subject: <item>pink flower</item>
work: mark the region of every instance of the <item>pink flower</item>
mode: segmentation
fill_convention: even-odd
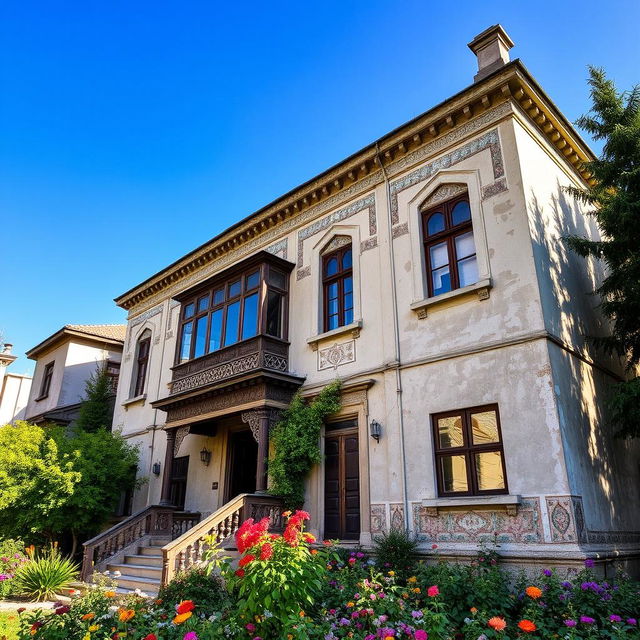
[[[414,635],[415,640],[426,640],[428,639],[428,635],[425,631],[420,629],[421,630],[416,630],[415,634]]]
[[[427,591],[427,593],[429,597],[433,597],[438,596],[440,592],[439,591],[438,586],[434,585],[430,587],[429,587]]]
[[[254,624],[252,623],[248,623],[244,626],[247,630],[247,631],[251,632],[255,631],[256,628]]]
[[[183,640],[198,640],[198,637],[195,631],[189,631],[184,635]]]

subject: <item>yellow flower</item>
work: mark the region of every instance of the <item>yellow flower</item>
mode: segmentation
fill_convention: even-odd
[[[417,587],[412,590],[415,593],[420,593],[420,591],[421,591],[419,587]]]
[[[347,607],[354,607],[354,602],[351,601],[347,603]]]
[[[90,633],[86,633],[84,637],[83,636],[83,640],[91,640],[91,635]]]
[[[191,611],[181,614],[177,614],[173,619],[173,623],[176,624],[180,624],[184,622],[189,619],[192,615]]]
[[[99,625],[91,625],[88,629],[88,631],[93,632],[97,631],[99,629]]]
[[[395,572],[391,570],[389,572],[388,570],[388,575],[392,577],[395,576]]]
[[[288,634],[287,636],[287,640],[293,640],[293,636],[292,634]]]
[[[135,611],[132,609],[126,609],[122,608],[118,610],[119,616],[119,620],[122,622],[127,622],[132,619],[135,615]]]
[[[409,584],[413,584],[417,582],[417,577],[415,576],[410,576],[407,581]]]
[[[115,591],[110,591],[112,590],[104,592],[104,596],[107,598],[111,598],[115,597],[116,593]]]

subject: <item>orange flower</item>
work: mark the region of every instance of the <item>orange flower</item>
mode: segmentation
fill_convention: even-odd
[[[523,631],[527,632],[528,633],[536,631],[537,627],[536,627],[535,623],[527,619],[523,619],[518,623],[518,627]]]
[[[289,510],[285,511],[284,511],[282,515],[284,517],[288,517],[290,516],[292,512]]]
[[[530,586],[525,589],[526,596],[527,595],[533,599],[537,599],[541,597],[542,595],[542,590],[537,587],[534,586]]]
[[[122,622],[127,622],[132,619],[135,615],[135,611],[132,609],[126,609],[122,608],[118,610],[119,616],[119,620]]]
[[[496,616],[489,619],[487,623],[489,627],[497,631],[503,631],[507,625],[506,621],[502,618]]]
[[[188,611],[186,612],[181,614],[177,614],[173,619],[173,623],[177,625],[182,623],[189,619],[192,615],[192,611]]]
[[[183,614],[194,610],[195,606],[192,600],[186,600],[180,602],[176,609],[177,614]]]
[[[473,614],[477,613],[478,609],[475,607],[471,607],[470,610],[471,613]]]
[[[82,616],[81,619],[85,621],[91,620],[95,617],[95,613],[87,613]]]
[[[115,591],[106,591],[103,595],[107,598],[111,598],[115,597],[116,593]]]
[[[310,553],[313,555],[316,555],[318,552],[318,550],[316,549],[311,549]]]

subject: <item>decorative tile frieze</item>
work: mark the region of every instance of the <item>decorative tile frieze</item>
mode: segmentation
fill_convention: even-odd
[[[226,251],[208,261],[201,267],[188,275],[180,277],[175,283],[164,286],[156,293],[149,294],[129,310],[132,320],[156,304],[159,298],[165,299],[185,290],[200,281],[210,277],[245,257],[263,248],[289,232],[313,220],[320,215],[356,198],[370,191],[376,186],[384,182],[382,171],[378,170],[370,173],[348,187],[332,195],[316,205],[304,210],[297,215],[284,219],[280,223],[256,236],[239,243],[237,248]],[[406,171],[424,159],[430,157],[483,129],[514,111],[510,102],[505,102],[477,117],[386,166],[388,176],[394,176]],[[286,200],[281,202],[278,206],[288,206],[294,204],[298,196],[295,194]],[[211,250],[210,245],[202,249],[202,255]],[[370,223],[370,234],[373,229]]]
[[[400,224],[396,225],[392,228],[392,236],[394,239],[401,236],[409,234],[408,222],[405,222]]]
[[[552,542],[577,542],[578,538],[574,514],[574,508],[572,496],[548,496],[545,498],[549,522]]]
[[[373,237],[361,242],[360,247],[360,253],[363,253],[378,246],[377,240],[377,236]]]
[[[401,503],[391,503],[390,506],[390,530],[403,530],[405,525],[404,524],[404,505]]]
[[[472,509],[460,511],[439,511],[437,516],[429,515],[429,507],[425,507],[420,503],[412,503],[414,529],[421,540],[433,542],[470,542],[495,541],[499,543],[513,542],[518,543],[537,543],[543,541],[540,502],[538,498],[524,498],[519,505],[515,516],[499,511]]]
[[[450,183],[448,184],[444,184],[437,188],[435,192],[432,193],[422,205],[424,209],[430,208],[439,203],[440,202],[451,199],[467,191],[467,184]]]
[[[332,368],[337,369],[338,366],[349,363],[354,362],[356,358],[355,353],[355,340],[351,340],[341,343],[335,343],[328,348],[318,348],[318,371]]]
[[[310,276],[311,272],[311,268],[312,267],[308,266],[301,269],[297,270],[296,277],[297,280],[301,280],[306,277]]]
[[[336,235],[325,245],[320,253],[322,255],[329,253],[342,247],[351,244],[352,241],[350,236],[340,235]]]
[[[371,504],[370,509],[370,519],[371,535],[379,535],[385,533],[387,530],[386,507],[384,504]]]
[[[392,219],[393,226],[399,222],[398,201],[398,194],[404,190],[427,179],[439,171],[449,168],[470,157],[488,148],[491,152],[492,165],[495,180],[502,177],[504,173],[498,130],[494,129],[461,146],[429,163],[425,164],[398,180],[390,183]]]
[[[288,238],[283,238],[283,239],[268,247],[264,250],[274,255],[276,255],[284,259],[287,259],[288,247]]]
[[[482,195],[482,201],[486,200],[500,193],[508,190],[506,178],[501,178],[493,183],[482,187],[481,191]]]

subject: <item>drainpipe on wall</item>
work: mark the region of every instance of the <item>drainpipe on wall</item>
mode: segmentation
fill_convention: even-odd
[[[382,171],[385,185],[389,236],[389,250],[391,285],[391,292],[393,315],[394,341],[395,351],[395,368],[398,420],[400,435],[400,449],[402,473],[402,490],[404,509],[404,529],[409,532],[409,505],[407,491],[407,472],[405,446],[404,426],[401,371],[400,367],[401,361],[399,323],[394,247],[393,242],[393,229],[390,185],[383,161],[380,156],[378,143],[376,143],[376,159]]]

